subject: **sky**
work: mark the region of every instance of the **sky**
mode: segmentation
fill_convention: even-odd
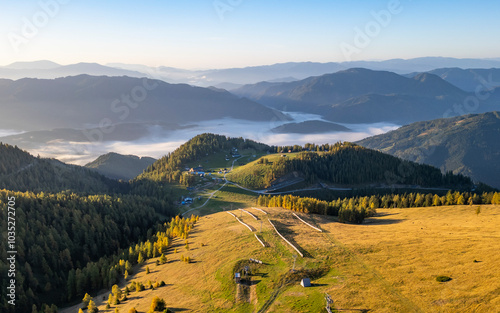
[[[167,66],[191,69],[226,68],[304,61],[323,62],[339,62],[355,60],[379,60],[433,56],[464,58],[500,58],[500,1],[422,0],[364,0],[297,1],[229,0],[146,0],[140,1],[50,0],[28,1],[5,0],[0,2],[0,66],[19,61],[49,60],[62,64],[71,64],[80,62],[144,64],[150,66]]]

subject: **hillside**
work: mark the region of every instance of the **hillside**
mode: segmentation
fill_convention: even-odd
[[[225,160],[238,150],[250,150],[254,153],[260,153],[268,151],[272,148],[270,146],[250,140],[241,138],[232,138],[220,135],[210,134],[202,134],[193,138],[181,146],[173,152],[158,160],[153,164],[142,174],[138,176],[137,180],[147,180],[158,181],[177,182],[181,181],[189,185],[189,180],[193,179],[193,176],[181,173],[190,167],[196,167],[202,158],[213,155],[218,155],[221,160]]]
[[[416,123],[404,126],[394,131],[362,140],[359,144],[368,148],[378,150],[411,161],[433,165],[444,171],[453,171],[454,173],[466,175],[477,181],[480,181],[500,189],[500,165],[498,161],[500,157],[500,112],[484,113]]]
[[[320,233],[301,222],[288,211],[277,208],[266,208],[267,215],[255,209],[243,207],[255,215],[259,220],[237,210],[231,211],[254,231],[252,232],[229,214],[222,212],[200,218],[194,228],[195,236],[189,239],[189,251],[184,246],[184,240],[175,239],[173,247],[166,252],[167,264],[156,265],[157,257],[134,269],[134,274],[119,283],[120,288],[131,287],[133,282],[150,283],[165,281],[165,286],[136,292],[133,287],[126,300],[117,305],[111,305],[111,310],[118,308],[120,312],[128,312],[133,306],[140,312],[147,312],[154,296],[164,299],[168,308],[174,311],[207,312],[307,312],[314,313],[321,312],[325,305],[324,293],[328,293],[333,299],[332,308],[342,310],[381,312],[495,312],[500,308],[499,289],[500,270],[496,255],[490,252],[500,249],[498,240],[499,206],[483,205],[479,216],[471,206],[454,206],[395,209],[380,209],[377,215],[366,220],[364,225],[338,224],[335,217],[299,214],[302,219],[325,231]],[[267,219],[272,220],[282,234],[307,255],[303,258],[298,256],[295,263],[296,275],[290,274],[296,252],[275,233]],[[234,281],[234,273],[239,271],[248,264],[252,272],[248,284],[237,285]],[[104,298],[108,298],[109,291],[93,295],[100,311],[106,311]],[[305,277],[310,277],[313,287],[304,289],[298,282]],[[452,280],[445,283],[436,282],[436,278],[441,275],[449,276]],[[80,304],[59,311],[65,313],[76,312]],[[255,233],[268,246],[263,248],[255,237]],[[249,262],[249,258],[263,261],[262,265]],[[191,258],[191,263],[181,262],[182,256]]]
[[[448,174],[443,175],[439,169],[429,166],[407,161],[373,150],[364,148],[351,143],[346,142],[328,146],[326,152],[319,153],[307,151],[295,154],[266,156],[238,168],[227,175],[227,179],[248,188],[276,190],[279,185],[286,185],[288,181],[301,180],[309,185],[321,183],[331,184],[338,187],[374,188],[388,186],[416,186],[421,187],[471,189],[472,185],[470,178]]]
[[[425,73],[409,78],[390,72],[376,71],[360,68],[351,69],[288,83],[261,83],[253,85],[247,85],[231,91],[235,94],[281,110],[321,114],[330,120],[337,122],[345,121],[345,117],[350,116],[349,123],[400,122],[417,121],[431,116],[436,117],[440,116],[455,103],[460,103],[467,97],[467,93],[435,75]]]
[[[35,157],[20,149],[9,145],[0,143],[0,189],[5,189],[18,191],[47,192],[55,192],[69,190],[80,193],[111,193],[118,192],[125,187],[121,184],[90,170],[78,166],[68,165],[53,159],[46,159]]]
[[[0,105],[2,112],[0,119],[3,129],[9,129],[26,131],[45,130],[60,128],[82,129],[99,127],[104,134],[113,133],[113,125],[125,123],[160,124],[169,123],[182,124],[226,118],[240,119],[254,121],[267,121],[285,118],[282,114],[246,99],[241,99],[229,93],[181,84],[169,84],[162,81],[136,78],[80,75],[54,79],[40,79],[0,80]]]
[[[99,157],[95,160],[85,165],[86,168],[92,169],[105,176],[114,179],[129,180],[134,178],[143,172],[148,167],[156,161],[154,158],[146,157],[139,157],[132,155],[123,155],[115,153],[109,153]]]

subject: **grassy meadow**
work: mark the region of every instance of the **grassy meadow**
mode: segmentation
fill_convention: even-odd
[[[190,249],[186,250],[184,240],[175,239],[174,244],[167,255],[168,264],[156,266],[156,259],[149,260],[125,281],[121,283],[122,289],[133,280],[145,283],[164,281],[167,286],[130,293],[128,300],[117,306],[120,312],[128,312],[133,306],[140,312],[147,312],[154,295],[164,299],[173,312],[325,312],[324,292],[332,297],[335,309],[365,312],[500,312],[500,257],[497,253],[500,249],[500,206],[481,206],[480,214],[475,213],[477,206],[453,206],[403,209],[379,209],[377,216],[367,219],[360,225],[338,223],[335,217],[299,214],[304,220],[324,230],[319,232],[302,223],[288,211],[277,208],[265,208],[267,215],[250,207],[246,209],[259,217],[259,221],[235,208],[231,211],[252,228],[253,233],[229,214],[221,212],[201,217],[188,239]],[[238,286],[233,282],[234,273],[249,264],[253,273],[247,286]],[[296,252],[276,235],[267,219],[272,220],[280,232],[305,255],[296,259],[295,273],[290,273]],[[297,280],[306,276],[312,277],[313,287],[302,288]],[[100,301],[99,312],[114,312],[115,306],[106,311],[105,302]],[[265,265],[247,263],[249,258],[261,259]],[[450,277],[449,282],[437,282],[436,277],[443,275]],[[180,261],[181,256],[188,256],[194,261],[189,264]],[[267,244],[265,248],[256,240],[255,233]],[[150,273],[146,275],[145,267],[150,267]]]

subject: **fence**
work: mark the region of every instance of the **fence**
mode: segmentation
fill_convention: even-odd
[[[278,235],[287,243],[302,257],[304,257],[303,253],[296,247],[290,242],[282,235],[279,232],[274,225],[270,220],[268,220]]]
[[[238,222],[239,222],[245,226],[252,232],[253,232],[253,229],[248,225],[240,220],[237,216],[230,212],[225,211],[229,214],[230,214],[236,218]]]
[[[253,217],[255,220],[259,220],[257,219],[259,218],[250,212],[243,209],[239,209],[242,211]]]
[[[306,222],[297,215],[298,214],[292,213],[293,215],[305,224],[310,227],[320,232],[324,232],[322,230]]]

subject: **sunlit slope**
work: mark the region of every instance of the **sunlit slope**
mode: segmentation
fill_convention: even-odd
[[[372,312],[495,312],[500,310],[500,259],[496,253],[500,248],[500,228],[500,206],[481,206],[477,215],[477,206],[463,206],[399,209],[380,209],[376,217],[368,218],[363,225],[339,224],[333,216],[301,215],[304,220],[324,230],[320,233],[292,216],[292,212],[279,209],[264,209],[269,214],[247,207],[259,220],[237,209],[230,211],[251,229],[242,224],[232,215],[222,212],[200,218],[189,238],[189,250],[186,249],[184,240],[177,240],[167,255],[168,263],[157,267],[155,258],[147,262],[151,273],[146,274],[145,265],[128,278],[127,285],[132,281],[147,282],[164,281],[167,286],[130,293],[128,299],[117,306],[122,313],[134,307],[140,312],[146,312],[154,296],[162,297],[173,311],[214,312],[320,312],[324,306],[324,292],[330,293],[336,309],[365,310]],[[234,273],[248,263],[252,271],[250,286],[238,287],[233,281]],[[272,221],[277,228],[305,257],[297,257],[295,275],[290,273],[294,260],[292,255],[299,255],[273,231],[268,219]],[[312,288],[302,288],[297,280],[310,275],[313,284]],[[452,279],[446,283],[436,282],[436,276],[448,276]],[[265,265],[249,264],[248,258],[261,259]],[[193,261],[189,264],[180,261],[182,256],[189,256]],[[264,248],[255,237],[255,233],[268,246]],[[100,311],[107,312],[101,300]]]

